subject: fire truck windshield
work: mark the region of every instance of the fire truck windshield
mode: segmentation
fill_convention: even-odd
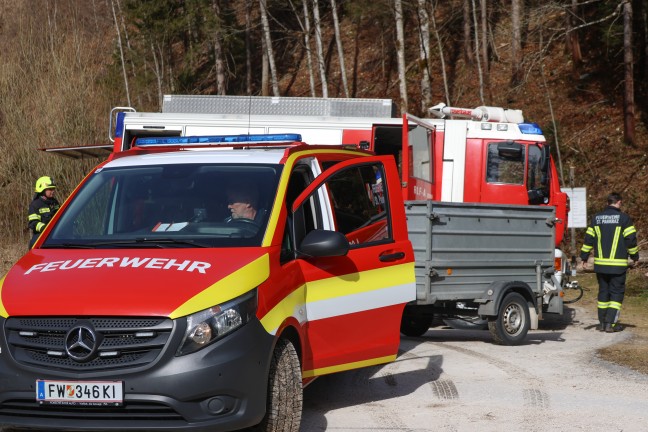
[[[281,169],[281,165],[241,164],[214,164],[191,163],[183,164],[132,166],[99,169],[78,191],[42,246],[46,248],[111,248],[210,247],[260,246],[268,221],[270,207],[273,202]]]

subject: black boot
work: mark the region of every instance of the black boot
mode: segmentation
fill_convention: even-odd
[[[620,324],[619,323],[613,324],[607,323],[606,325],[605,323],[604,331],[607,333],[611,333],[623,331],[624,327]]]

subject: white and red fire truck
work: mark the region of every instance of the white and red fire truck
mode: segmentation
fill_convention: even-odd
[[[161,113],[136,112],[129,107],[125,110],[115,109],[110,139],[114,142],[113,151],[119,152],[130,148],[133,137],[287,133],[299,133],[305,142],[321,144],[351,144],[371,151],[378,155],[391,155],[395,157],[401,173],[404,199],[497,204],[548,205],[556,208],[556,246],[562,242],[568,214],[568,197],[560,188],[559,178],[545,138],[538,124],[525,122],[521,111],[492,107],[479,107],[474,109],[454,108],[440,104],[429,110],[437,119],[422,119],[408,114],[396,118],[394,103],[388,99],[367,99],[272,97],[165,95]]]

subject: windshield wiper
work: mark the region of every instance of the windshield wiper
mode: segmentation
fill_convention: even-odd
[[[192,240],[188,239],[176,238],[135,238],[135,242],[139,243],[156,244],[162,245],[167,244],[188,245],[201,248],[206,248],[210,247],[209,245]]]
[[[44,245],[43,248],[58,248],[81,249],[93,249],[105,246],[113,246],[120,245],[130,247],[140,247],[142,246],[152,248],[164,248],[168,245],[186,245],[201,248],[211,247],[206,244],[197,242],[193,240],[187,239],[163,238],[151,238],[139,237],[141,238],[116,240],[82,243],[67,243]]]

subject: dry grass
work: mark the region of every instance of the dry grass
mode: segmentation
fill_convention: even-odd
[[[646,288],[648,280],[645,275],[646,269],[630,270],[627,282],[627,294],[623,304],[620,321],[632,335],[629,339],[611,346],[599,350],[599,356],[606,361],[626,366],[641,373],[648,374],[648,334],[648,292]],[[592,273],[579,274],[577,279],[582,286],[588,288],[583,298],[578,304],[594,315],[596,313],[597,289],[596,276]]]
[[[39,148],[95,144],[106,141],[110,104],[98,83],[105,72],[107,62],[96,54],[103,38],[103,33],[85,31],[79,24],[82,20],[72,0],[57,2],[15,2],[15,7],[0,9],[0,21],[12,24],[13,32],[1,32],[0,49],[3,61],[0,65],[0,155],[0,192],[3,198],[0,202],[0,228],[5,242],[28,242],[30,235],[27,228],[27,209],[32,197],[35,180],[42,175],[53,176],[58,187],[58,198],[62,202],[97,160],[79,163],[41,152]]]

